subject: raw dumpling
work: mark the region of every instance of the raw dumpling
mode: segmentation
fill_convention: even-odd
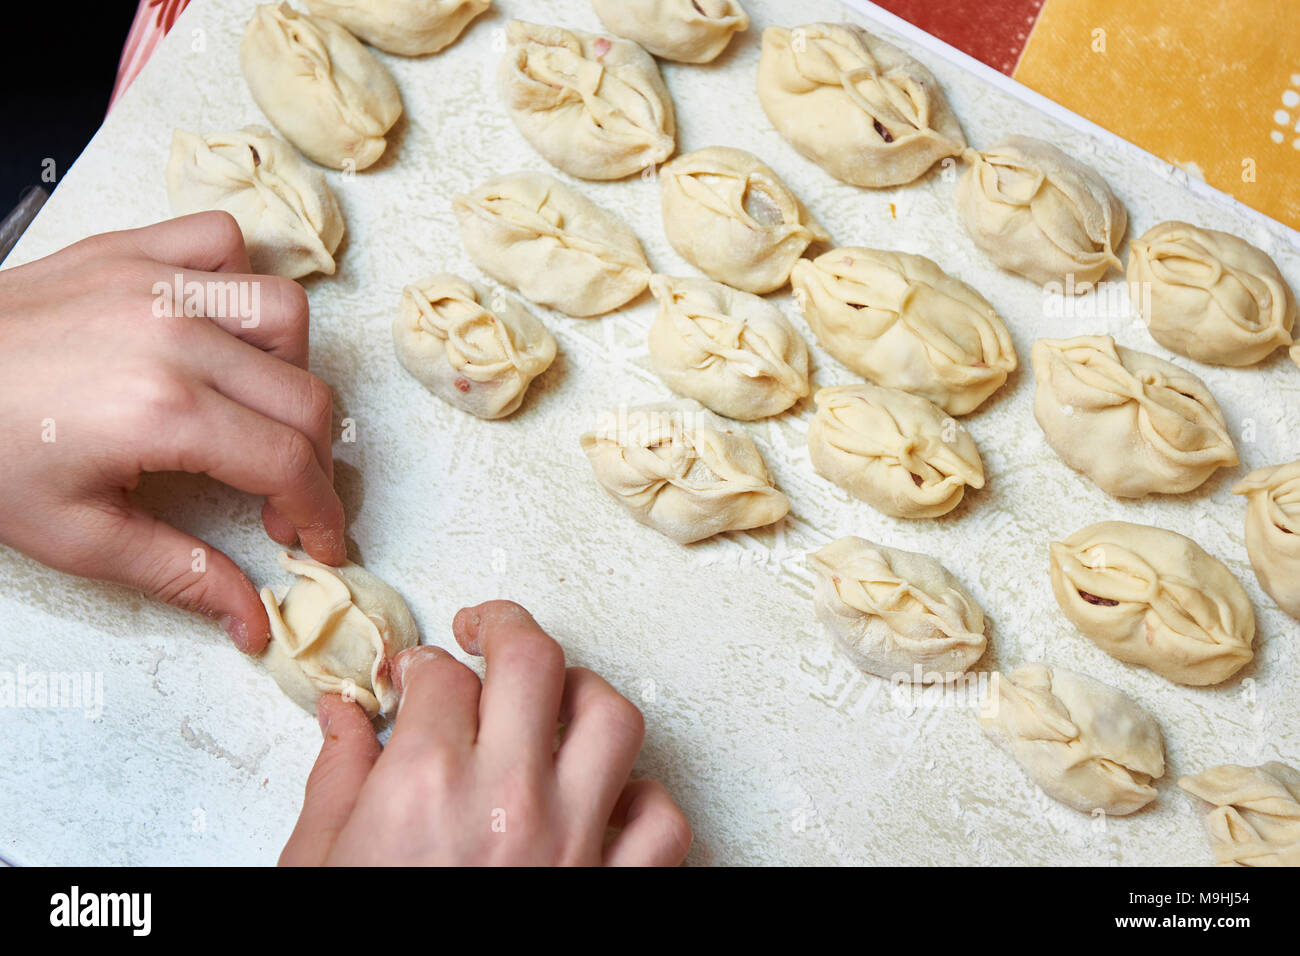
[[[1200,487],[1217,468],[1235,466],[1239,461],[1220,408],[1203,382],[1192,374],[1155,356],[1118,346],[1110,336],[1084,336],[1061,340],[1039,339],[1032,352],[1036,385],[1035,414],[1048,442],[1066,464],[1090,478],[1105,491],[1118,497],[1140,497],[1150,493],[1177,494]]]
[[[1280,347],[1291,346],[1297,310],[1295,296],[1271,258],[1260,249],[1231,234],[1174,221],[1158,224],[1132,243],[1127,275],[1130,297],[1155,340],[1173,351],[1206,364],[1241,366],[1257,364]]]
[[[774,171],[747,151],[714,146],[679,156],[661,168],[662,214],[665,233],[676,251],[711,278],[745,291],[760,294],[772,291],[789,282],[791,268],[811,243],[829,241],[829,237]]]
[[[690,401],[618,409],[603,416],[595,430],[583,435],[580,441],[601,486],[639,521],[683,545],[727,531],[757,528],[780,520],[790,510],[787,498],[775,486],[759,451],[749,434]]]
[[[506,109],[526,140],[552,165],[580,179],[617,180],[662,162],[676,150],[673,102],[653,58],[636,44],[627,40],[513,20],[506,27],[509,48],[499,68],[499,84]]]
[[[810,556],[809,564],[818,575],[814,599],[816,614],[840,646],[863,671],[901,683],[947,683],[956,679],[980,658],[986,647],[984,614],[976,602],[943,566],[928,556],[885,547],[859,537],[843,537]]]
[[[1121,661],[1146,667],[1177,683],[1195,686],[1216,684],[1226,680],[1251,660],[1256,620],[1246,592],[1228,568],[1188,538],[1173,531],[1142,525],[1116,521],[1093,524],[1050,546],[1053,593],[1067,618],[1098,646]]]
[[[262,588],[261,597],[270,619],[271,639],[263,663],[286,694],[298,704],[314,714],[319,697],[332,693],[355,699],[370,716],[393,713],[399,698],[390,676],[390,661],[401,651],[419,643],[419,632],[406,604],[394,589],[360,566],[350,563],[336,568],[285,552],[278,557],[282,569],[300,576],[280,601],[270,588]]]
[[[994,673],[978,719],[988,735],[1000,747],[1010,753],[1037,785],[1053,798],[1081,812],[1127,815],[1150,803],[1159,793],[1153,783],[1165,773],[1164,745],[1160,729],[1151,715],[1130,697],[1115,688],[1084,675],[1038,663],[1021,666],[1008,675]]]
[[[959,181],[956,192],[957,212],[976,245],[1000,267],[1041,284],[1061,283],[1073,291],[1085,291],[1111,268],[1124,269],[1116,251],[1127,229],[1127,212],[1097,172],[1044,141],[1022,136],[1010,136],[984,152],[967,152],[971,167]]]
[[[840,180],[864,187],[889,187],[912,182],[943,157],[959,155],[966,146],[962,129],[932,72],[902,50],[854,25],[819,23],[793,29],[769,26],[763,34],[757,86],[760,103],[778,132],[803,155]]]
[[[809,393],[807,346],[777,306],[760,297],[709,280],[653,276],[649,287],[661,306],[649,332],[649,353],[656,372],[674,392],[695,399],[719,414],[742,420],[753,420],[781,413]]]
[[[592,0],[592,6],[603,24],[613,34],[635,42],[651,53],[664,59],[695,64],[707,63],[717,58],[730,42],[734,34],[749,29],[749,16],[736,0]]]
[[[523,172],[492,178],[470,193],[453,199],[453,207],[465,247],[476,265],[496,280],[516,289],[534,302],[580,318],[607,313],[625,304],[646,289],[651,273],[639,240],[619,219],[553,177],[544,174]]]
[[[375,56],[344,28],[330,19],[299,13],[285,3],[258,6],[244,31],[240,49],[241,70],[256,102],[274,126],[306,156],[317,163],[337,169],[363,170],[377,161],[386,148],[385,135],[402,113],[401,98],[391,77]]]
[[[338,203],[320,171],[306,164],[296,151],[263,128],[251,126],[237,132],[212,134],[202,137],[177,128],[166,170],[166,184],[172,212],[177,216],[216,208],[230,213],[240,225],[254,272],[296,279],[317,271],[327,274],[335,273],[334,254],[345,231]]]
[[[337,21],[363,41],[387,52],[405,56],[421,56],[439,51],[455,41],[470,21],[489,8],[492,0],[304,0],[310,13]]]
[[[918,255],[850,247],[832,250],[812,260],[801,260],[795,264],[791,282],[803,313],[823,347],[846,366],[879,385],[900,389],[922,396],[954,416],[972,412],[1000,387],[1018,364],[1010,334],[992,306],[976,290],[944,273],[933,261]]]
[[[1251,562],[1261,586],[1287,614],[1300,620],[1300,460],[1288,464],[1255,470],[1233,488],[1233,493],[1247,496],[1246,545]]]
[[[401,365],[432,392],[450,404],[484,419],[498,419],[517,410],[531,381],[550,366],[557,352],[556,342],[544,325],[514,299],[448,273],[427,278],[404,288],[399,314],[392,328],[395,347]]]
[[[966,430],[928,400],[896,390],[864,384],[820,389],[813,398],[818,409],[807,433],[810,455],[815,471],[887,515],[906,518],[936,517],[952,511],[960,503],[968,486],[978,489],[984,486],[984,470],[976,445]]]
[[[1248,866],[1300,866],[1300,771],[1280,762],[1270,762],[1256,767],[1223,765],[1178,780],[1180,788],[1215,806],[1206,817],[1206,827],[1217,862],[1223,865]]]

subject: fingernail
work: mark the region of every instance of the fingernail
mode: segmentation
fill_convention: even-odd
[[[249,647],[248,640],[247,626],[243,621],[232,615],[224,615],[219,618],[219,622],[237,648],[246,653]]]
[[[328,710],[323,704],[318,704],[317,714],[318,722],[323,737],[328,736],[328,732],[330,721]]]

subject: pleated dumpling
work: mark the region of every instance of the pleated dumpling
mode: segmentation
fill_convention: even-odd
[[[499,68],[499,87],[508,112],[525,139],[552,165],[580,179],[616,180],[663,162],[676,150],[676,128],[672,100],[654,59],[633,41],[511,19],[506,28],[508,48]]]
[[[314,272],[335,273],[334,254],[344,234],[344,221],[334,195],[320,171],[308,165],[296,151],[263,128],[250,126],[240,131],[199,136],[180,129],[175,130],[166,171],[166,185],[172,212],[178,216],[216,208],[230,213],[240,225],[253,271],[296,279]]]
[[[400,699],[391,679],[391,661],[399,652],[420,643],[417,626],[401,596],[384,581],[352,562],[337,568],[285,552],[278,557],[282,569],[299,576],[281,600],[267,587],[260,594],[270,620],[271,640],[263,660],[274,679],[293,701],[314,714],[318,699],[325,694],[341,694],[356,701],[372,717],[379,713],[391,715]]]
[[[794,264],[792,280],[796,298],[819,341],[832,356],[876,384],[921,395],[954,416],[971,412],[999,388],[1018,364],[1010,334],[992,306],[973,288],[943,272],[935,262],[918,255],[846,246]]]
[[[491,6],[491,0],[304,0],[310,13],[338,22],[363,41],[387,52],[405,56],[421,56],[439,51],[457,39],[468,23]]]
[[[711,62],[728,46],[734,34],[748,29],[750,19],[738,0],[592,0],[592,6],[603,24],[613,34],[635,42],[654,55],[668,60],[696,64]]]
[[[1262,250],[1231,234],[1173,221],[1158,224],[1130,244],[1131,254],[1127,271],[1131,299],[1155,340],[1174,352],[1208,364],[1247,367],[1263,360],[1279,348],[1291,346],[1297,310],[1295,295],[1271,258]]]
[[[974,441],[965,429],[926,399],[896,390],[863,384],[820,389],[813,398],[818,408],[807,433],[811,461],[816,472],[887,515],[905,518],[937,517],[953,510],[961,502],[967,487],[982,488],[985,480],[982,462]]]
[[[644,291],[652,273],[638,239],[622,221],[552,176],[523,172],[492,178],[468,194],[455,197],[453,207],[467,252],[481,270],[534,302],[580,318],[604,314],[623,305]]]
[[[1173,531],[1113,520],[1084,528],[1050,548],[1052,589],[1063,612],[1078,629],[1109,654],[1126,663],[1147,667],[1172,681],[1193,686],[1217,684],[1233,675],[1251,660],[1256,621],[1247,593],[1229,569],[1190,539]]]
[[[1233,494],[1247,496],[1246,545],[1251,562],[1261,586],[1287,614],[1300,620],[1300,460],[1287,464],[1254,470],[1233,488]]]
[[[994,672],[978,718],[987,735],[1000,747],[1011,754],[1034,782],[1051,797],[1081,812],[1123,816],[1142,808],[1157,797],[1155,782],[1166,772],[1162,733],[1153,717],[1133,699],[1116,688],[1086,676],[1037,662],[1019,667],[1008,675]]]
[[[649,353],[656,372],[675,393],[697,400],[717,413],[741,420],[754,420],[781,413],[809,393],[807,348],[799,334],[777,306],[760,297],[705,279],[652,277],[649,287],[661,306],[649,332]]]
[[[817,23],[797,28],[769,27],[763,33],[757,84],[759,100],[773,125],[800,153],[842,181],[865,187],[893,187],[916,180],[941,158],[959,155],[966,145],[962,129],[937,80],[927,68],[904,51],[852,24]]]
[[[757,528],[780,520],[789,511],[789,501],[774,485],[763,458],[751,437],[741,427],[727,422],[690,400],[614,410],[603,416],[593,431],[583,435],[580,442],[592,466],[598,483],[639,522],[684,545],[727,531]]]
[[[1222,412],[1205,384],[1198,377],[1158,357],[1119,346],[1108,336],[1084,336],[1061,340],[1039,339],[1032,352],[1036,385],[1035,416],[1048,442],[1066,464],[1090,478],[1105,491],[1118,497],[1140,497],[1150,493],[1173,494],[1191,491],[1205,482],[1217,468],[1235,466],[1239,461]]]
[[[513,298],[450,274],[439,274],[406,286],[392,332],[397,355],[404,368],[431,392],[456,407],[487,420],[511,415],[521,404],[530,382],[549,367],[558,352],[555,339],[541,322]]]
[[[254,99],[272,124],[309,159],[334,169],[363,170],[378,160],[387,146],[385,135],[403,112],[399,92],[387,70],[353,35],[333,20],[297,12],[286,3],[258,5],[244,31],[240,49],[241,69]]]
[[[979,659],[986,647],[984,614],[978,604],[941,564],[930,557],[879,545],[861,537],[843,537],[809,556],[809,564],[817,576],[814,601],[817,617],[857,666],[868,673],[899,682],[922,683],[946,683],[956,679]]]
[[[1061,283],[1080,292],[1103,277],[1110,268],[1124,269],[1116,252],[1127,228],[1127,212],[1098,172],[1048,143],[1025,136],[1010,136],[986,151],[966,153],[971,166],[958,182],[956,199],[959,216],[977,246],[1000,267],[1041,284]]]
[[[713,279],[758,295],[778,289],[789,281],[791,268],[812,242],[829,242],[829,235],[809,214],[800,201],[771,168],[744,150],[715,146],[684,154],[667,163],[660,171],[663,226],[668,239],[680,255]]]
[[[1259,867],[1300,866],[1300,770],[1279,762],[1270,762],[1256,767],[1225,765],[1214,767],[1196,775],[1182,777],[1178,782],[1181,788],[1213,806],[1205,821],[1215,860],[1222,865]]]

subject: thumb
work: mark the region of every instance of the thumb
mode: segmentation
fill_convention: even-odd
[[[204,542],[167,524],[140,508],[129,506],[103,544],[96,548],[92,559],[77,561],[76,573],[137,588],[151,597],[183,609],[199,613],[220,622],[238,648],[249,654],[260,654],[269,640],[269,621],[257,590],[238,566],[228,556]]]
[[[371,722],[359,704],[344,700],[340,695],[324,695],[318,702],[318,716],[324,737],[322,748],[307,781],[303,807],[296,826],[280,857],[280,866],[318,866],[325,862],[339,834],[351,815],[361,788],[381,753],[381,748]]]

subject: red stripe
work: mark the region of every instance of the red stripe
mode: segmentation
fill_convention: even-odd
[[[1008,75],[1012,74],[1045,0],[874,0],[878,5],[907,20],[923,30]]]

